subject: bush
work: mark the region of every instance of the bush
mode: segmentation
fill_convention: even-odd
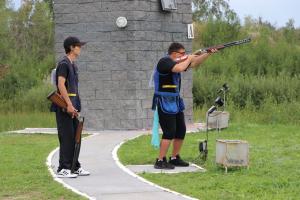
[[[215,98],[219,95],[218,91],[224,83],[228,83],[230,90],[227,99],[232,110],[237,111],[243,115],[251,114],[258,115],[257,119],[266,122],[276,121],[298,123],[297,118],[299,102],[300,102],[300,78],[299,74],[300,70],[300,41],[296,39],[300,36],[300,30],[293,29],[288,27],[289,38],[287,41],[285,28],[277,30],[268,24],[261,24],[248,21],[246,26],[241,28],[238,26],[230,32],[230,29],[224,29],[225,23],[216,22],[200,23],[196,23],[197,37],[198,42],[194,44],[194,49],[199,49],[198,44],[211,44],[207,46],[220,43],[220,38],[225,42],[242,39],[251,34],[257,36],[252,38],[251,43],[226,49],[217,53],[210,58],[198,69],[193,72],[194,77],[193,81],[194,106],[199,109],[204,110],[213,104]],[[227,40],[224,35],[229,34]],[[235,30],[239,30],[238,34]],[[291,39],[293,35],[295,38]]]
[[[53,86],[50,85],[42,82],[37,86],[32,88],[26,92],[20,93],[12,99],[7,101],[8,100],[4,100],[0,101],[1,105],[0,104],[0,109],[2,113],[9,112],[30,112],[37,111],[48,112],[49,110],[50,104],[49,100],[46,99],[47,95],[53,90]]]
[[[286,75],[282,75],[275,77],[242,76],[228,77],[223,75],[215,76],[211,75],[209,76],[205,76],[201,74],[201,70],[194,73],[193,91],[194,97],[194,102],[197,106],[201,106],[205,104],[212,104],[217,95],[221,95],[217,93],[221,87],[225,82],[229,85],[230,89],[229,93],[227,98],[236,106],[243,109],[246,105],[248,99],[250,103],[258,109],[266,99],[271,98],[276,104],[296,102],[300,100],[299,91],[300,93],[300,79],[297,77],[292,78]]]
[[[0,65],[8,66],[8,69],[4,76],[0,78],[0,101],[6,102],[5,100],[12,102],[27,92],[36,87],[38,88],[42,81],[46,79],[51,69],[55,64],[53,48],[54,50],[54,36],[52,14],[50,11],[49,4],[42,1],[27,1],[20,9],[16,11],[11,10],[5,7],[5,4],[0,4],[1,16],[4,16],[0,20],[0,36],[1,40],[0,50],[1,54]],[[34,3],[34,10],[32,8]]]

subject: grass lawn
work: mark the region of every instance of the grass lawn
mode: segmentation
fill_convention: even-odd
[[[65,188],[60,184],[54,181],[47,168],[45,162],[48,155],[54,148],[58,146],[58,140],[56,135],[44,135],[39,134],[31,135],[14,134],[0,133],[0,187],[1,185],[0,194],[0,199],[34,199],[38,200],[43,199],[85,199]]]
[[[45,113],[41,112],[25,113],[1,113],[0,111],[0,132],[28,128],[47,128],[56,127],[55,116],[55,114],[49,112]]]
[[[230,124],[230,127],[219,134],[214,131],[209,132],[209,157],[204,166],[208,171],[204,173],[157,174],[143,173],[141,176],[157,184],[196,198],[203,199],[284,199],[299,199],[300,195],[300,127],[291,125],[268,125],[246,124]],[[237,139],[248,140],[250,147],[250,167],[248,171],[246,168],[230,169],[226,175],[223,168],[215,166],[215,138],[224,139]],[[150,136],[143,136],[126,143],[121,147],[118,153],[120,159],[123,164],[153,164],[158,152],[151,147],[150,143],[151,139]],[[205,139],[205,133],[187,134],[181,154],[183,158],[189,161],[193,161],[198,156],[198,139]]]

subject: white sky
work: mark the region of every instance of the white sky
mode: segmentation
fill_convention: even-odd
[[[293,18],[295,22],[295,27],[300,28],[300,0],[229,0],[230,7],[237,13],[242,21],[245,16],[249,15],[255,18],[261,17],[277,27],[283,27],[288,20],[288,19]],[[19,8],[21,0],[14,0],[15,7]]]
[[[15,8],[19,8],[21,3],[21,0],[15,0],[11,1],[13,2]]]
[[[257,18],[260,16],[265,20],[278,27],[286,26],[285,25],[289,18],[293,18],[295,22],[295,27],[300,28],[300,0],[229,0],[229,4],[232,9],[238,14],[240,19],[243,21],[244,17],[248,15],[253,16],[251,17]]]

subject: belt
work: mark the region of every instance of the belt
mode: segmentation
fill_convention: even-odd
[[[70,97],[74,97],[78,95],[75,93],[68,93],[69,98]]]
[[[162,85],[162,88],[177,88],[177,85]]]

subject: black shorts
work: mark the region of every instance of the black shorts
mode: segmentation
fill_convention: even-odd
[[[160,107],[161,106],[158,106],[158,110],[159,120],[160,125],[163,132],[162,139],[166,139],[170,140],[175,139],[184,139],[186,132],[186,127],[185,123],[184,114],[183,112],[180,112],[176,114],[167,114],[162,111]]]

